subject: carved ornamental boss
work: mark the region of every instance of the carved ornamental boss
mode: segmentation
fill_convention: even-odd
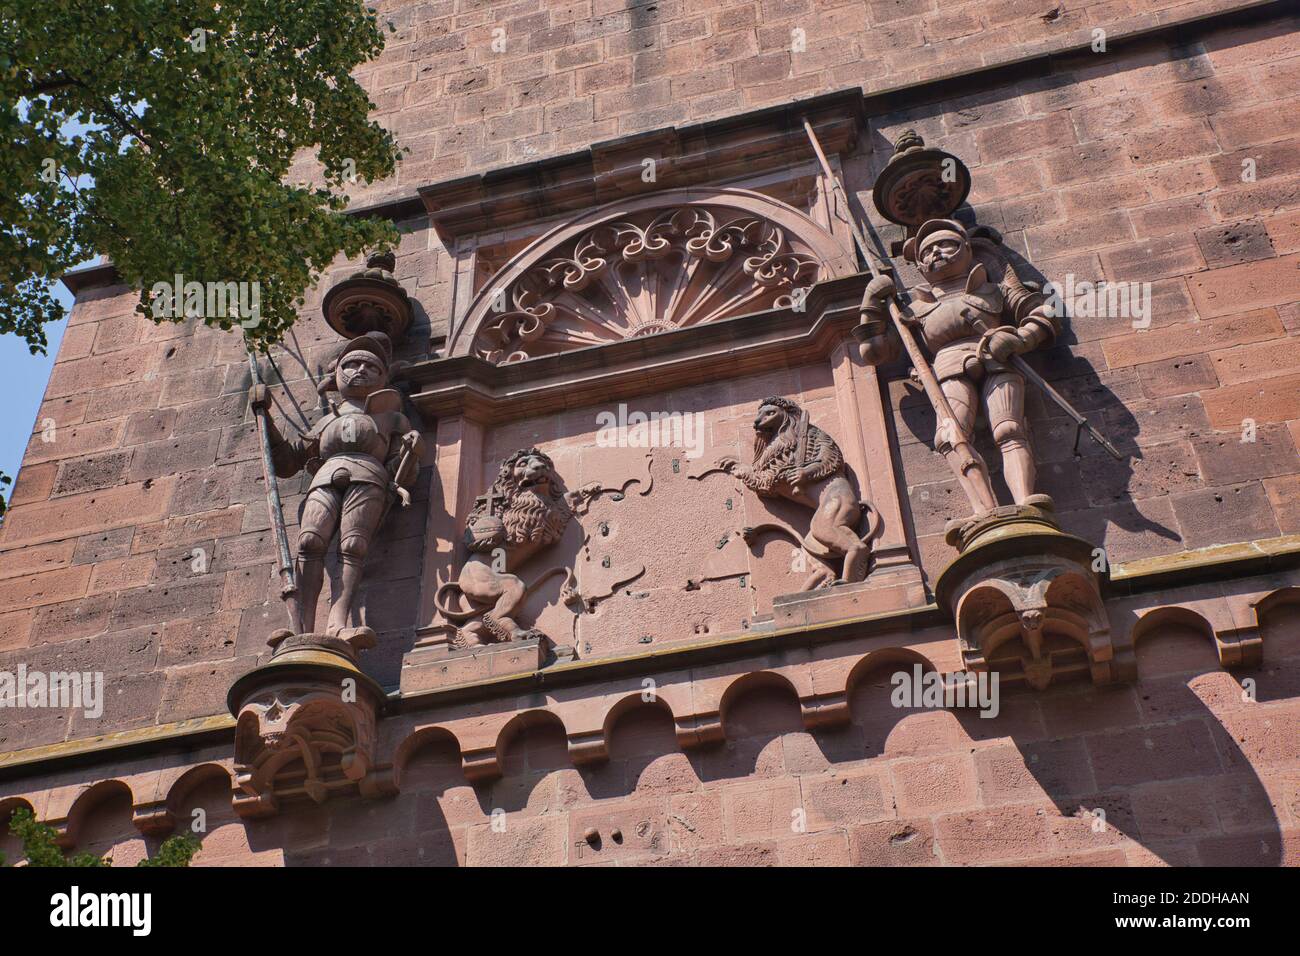
[[[464,542],[471,554],[460,570],[457,580],[440,586],[435,599],[437,610],[459,628],[451,644],[458,648],[545,637],[540,630],[519,624],[516,617],[528,596],[549,577],[565,574],[560,596],[567,605],[580,609],[583,604],[571,569],[553,565],[527,586],[517,572],[526,562],[561,539],[572,517],[574,505],[596,493],[590,488],[565,493],[551,458],[534,447],[517,451],[502,462],[496,479],[487,493],[478,497],[465,525]]]
[[[871,560],[871,540],[879,527],[878,515],[870,503],[858,499],[846,475],[842,452],[831,437],[808,421],[808,413],[787,398],[773,397],[762,400],[754,422],[754,458],[751,465],[744,465],[729,457],[719,460],[719,466],[737,477],[749,488],[762,497],[780,497],[814,509],[809,534],[801,543],[808,553],[823,560],[842,558],[841,573],[831,584],[857,583],[866,578]],[[868,516],[868,530],[862,535],[856,530],[864,514]],[[805,590],[819,582],[821,576],[815,575]]]

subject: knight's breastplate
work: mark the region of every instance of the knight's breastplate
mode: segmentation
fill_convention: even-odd
[[[383,461],[388,451],[388,436],[384,434],[372,416],[362,413],[342,413],[327,424],[320,435],[320,457],[327,459],[335,455],[346,454],[350,455],[363,454]]]
[[[934,354],[947,345],[971,339],[976,339],[980,336],[979,326],[990,329],[999,325],[997,310],[987,298],[971,293],[954,293],[941,298],[923,318],[922,330],[926,345]]]

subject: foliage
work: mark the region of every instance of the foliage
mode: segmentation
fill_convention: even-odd
[[[304,292],[341,251],[350,258],[394,243],[397,231],[386,221],[347,215],[343,190],[349,181],[374,181],[391,176],[399,153],[390,133],[368,118],[372,103],[350,73],[384,48],[376,15],[355,0],[131,0],[110,4],[88,0],[0,0],[0,267],[0,332],[22,335],[34,354],[46,348],[43,325],[64,315],[50,284],[72,266],[98,252],[108,255],[126,283],[141,290],[141,310],[151,315],[151,287],[181,274],[186,281],[259,283],[261,321],[247,332],[255,339],[275,342],[292,323]],[[290,184],[290,165],[313,150],[323,172],[322,186]],[[227,329],[240,319],[230,307],[202,318]]]
[[[68,858],[57,844],[57,834],[53,828],[36,820],[31,810],[24,807],[14,811],[10,820],[10,830],[23,844],[24,857],[30,867],[105,867],[110,865],[110,858],[101,858],[89,853],[80,853]],[[168,838],[162,844],[154,857],[139,861],[138,867],[187,867],[200,847],[199,841],[189,833]],[[0,855],[0,866],[5,863]]]

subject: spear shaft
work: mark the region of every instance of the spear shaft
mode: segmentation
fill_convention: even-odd
[[[955,475],[977,513],[994,509],[998,504],[993,497],[986,464],[958,423],[950,403],[906,321],[906,315],[896,295],[891,295],[888,301],[889,314],[926,394],[935,412],[937,421],[936,446],[951,462]],[[862,258],[877,275],[892,275],[895,271],[889,262],[875,252],[867,242],[853,214],[843,187],[831,168],[811,123],[804,116],[803,125],[823,172],[835,195],[837,205],[842,203],[845,218]]]
[[[281,580],[281,597],[286,600],[297,591],[292,558],[289,546],[282,505],[277,484],[270,437],[269,410],[264,405],[253,410],[260,440],[261,454],[269,513],[277,544],[279,564],[278,570]],[[254,352],[249,348],[248,358],[252,382],[255,386],[263,384]]]

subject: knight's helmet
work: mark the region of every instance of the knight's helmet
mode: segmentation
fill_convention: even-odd
[[[379,360],[386,374],[391,372],[392,358],[392,344],[389,336],[382,332],[374,331],[353,338],[344,344],[335,357],[330,363],[318,386],[318,393],[323,397],[328,392],[338,390],[336,377],[339,363],[349,354],[360,351],[371,353]]]

